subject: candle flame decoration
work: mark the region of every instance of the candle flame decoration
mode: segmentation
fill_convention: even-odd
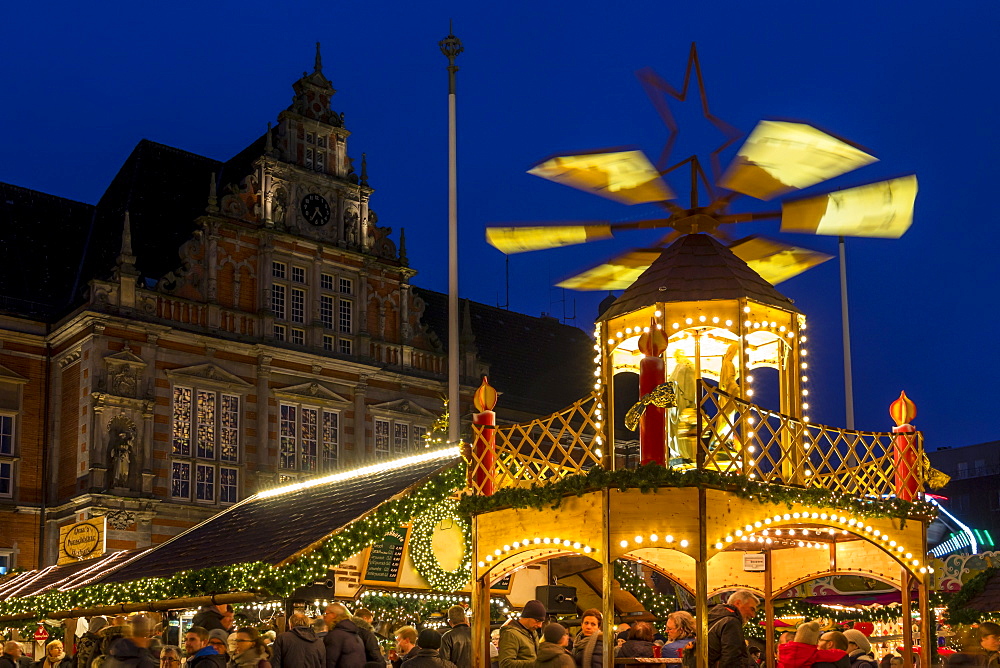
[[[475,407],[478,412],[490,411],[496,406],[498,398],[498,393],[488,382],[487,376],[483,376],[482,384],[476,391],[473,398],[473,402]]]
[[[902,425],[911,423],[918,413],[914,402],[908,398],[904,391],[901,391],[900,397],[891,404],[889,412],[897,427]]]
[[[657,357],[663,354],[667,347],[668,340],[661,330],[656,327],[655,319],[651,318],[650,323],[649,332],[645,332],[639,337],[638,344],[638,348],[645,356]]]

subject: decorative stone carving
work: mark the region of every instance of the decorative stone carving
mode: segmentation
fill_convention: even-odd
[[[100,389],[113,396],[129,398],[136,398],[140,396],[141,382],[144,370],[147,366],[146,362],[132,352],[127,340],[121,352],[104,358],[105,368],[105,380],[99,384]]]
[[[116,530],[127,530],[136,520],[134,513],[124,510],[115,510],[104,513],[109,526]]]

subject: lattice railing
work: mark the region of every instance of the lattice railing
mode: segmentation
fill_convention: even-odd
[[[809,423],[769,410],[731,396],[702,381],[702,398],[697,422],[684,437],[697,440],[698,467],[715,470],[737,472],[762,481],[824,488],[839,492],[862,496],[880,496],[906,490],[911,494],[922,491],[924,486],[922,466],[923,457],[922,436],[919,432],[907,434],[853,431]]]
[[[568,474],[581,473],[601,463],[603,424],[600,407],[601,395],[596,391],[563,410],[527,423],[499,426],[495,428],[495,455],[491,466],[483,460],[483,453],[473,445],[467,454],[469,459],[470,483],[475,493],[482,493],[485,484],[489,482],[494,490],[557,479]],[[491,428],[472,424],[473,444]]]

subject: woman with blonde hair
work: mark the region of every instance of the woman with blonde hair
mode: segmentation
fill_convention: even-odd
[[[62,641],[58,640],[52,640],[46,646],[46,651],[45,656],[32,664],[33,668],[72,668],[74,665],[74,660],[66,656]]]

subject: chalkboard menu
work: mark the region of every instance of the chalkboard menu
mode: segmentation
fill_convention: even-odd
[[[510,589],[510,585],[513,573],[511,573],[492,584],[490,587],[490,592],[498,592],[509,593]]]
[[[362,580],[363,584],[397,584],[399,579],[399,572],[402,563],[409,532],[409,527],[401,527],[386,534],[384,538],[371,546]]]

